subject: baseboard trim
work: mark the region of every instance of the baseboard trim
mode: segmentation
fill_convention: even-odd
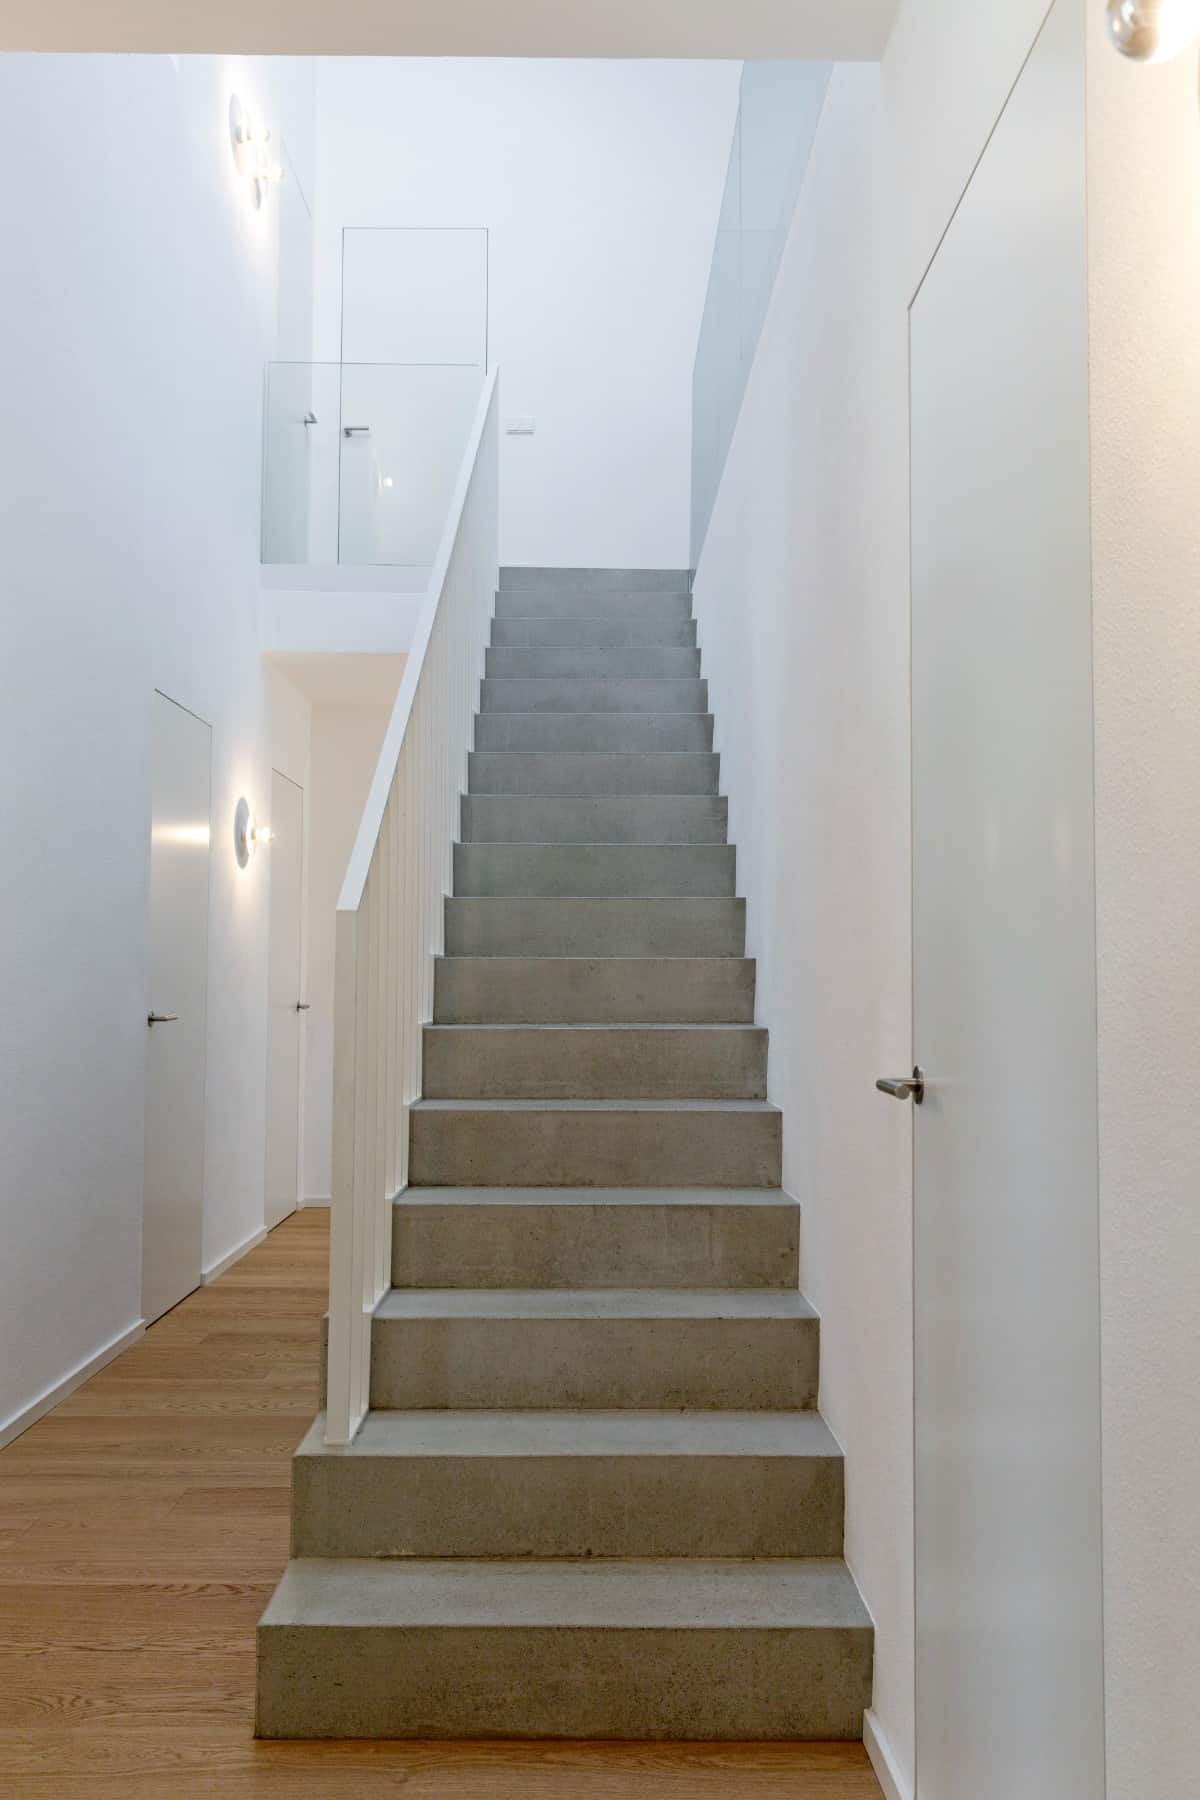
[[[43,1417],[75,1390],[143,1335],[146,1328],[144,1319],[139,1319],[23,1407],[0,1425],[0,1448],[4,1447]]]
[[[330,1208],[332,1204],[331,1196],[308,1196],[299,1202],[299,1210],[304,1210],[318,1208]]]
[[[886,1800],[914,1800],[915,1789],[901,1771],[891,1746],[873,1710],[867,1709],[864,1715],[863,1734],[864,1746]]]
[[[265,1225],[248,1236],[243,1242],[213,1264],[201,1271],[201,1285],[208,1285],[264,1240],[269,1233]]]

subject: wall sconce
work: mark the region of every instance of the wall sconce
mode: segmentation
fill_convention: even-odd
[[[1110,41],[1121,54],[1139,62],[1162,62],[1177,54],[1200,36],[1200,0],[1107,0],[1107,28]]]
[[[285,172],[280,164],[272,160],[269,150],[270,131],[255,122],[236,94],[230,99],[229,124],[232,152],[239,174],[249,183],[255,208],[260,209],[272,184],[279,185],[285,178]]]
[[[260,835],[257,823],[247,800],[243,797],[237,802],[234,824],[234,843],[236,859],[240,868],[246,868],[260,840]]]

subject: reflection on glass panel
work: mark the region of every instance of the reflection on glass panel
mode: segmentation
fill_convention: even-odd
[[[693,374],[692,565],[697,564],[809,156],[832,65],[802,61],[764,61],[744,64],[740,97]]]
[[[482,386],[483,365],[274,363],[268,366],[265,405],[262,561],[266,563],[290,563],[428,566],[433,563]]]

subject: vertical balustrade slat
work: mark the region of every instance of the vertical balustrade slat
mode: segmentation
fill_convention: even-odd
[[[333,1195],[325,1439],[334,1445],[351,1442],[369,1406],[372,1317],[390,1279],[391,1202],[408,1180],[408,1109],[420,1091],[421,1025],[432,1016],[434,957],[442,947],[444,893],[448,890],[486,631],[497,580],[497,371],[485,383],[412,645],[362,817],[337,909],[334,1026]]]

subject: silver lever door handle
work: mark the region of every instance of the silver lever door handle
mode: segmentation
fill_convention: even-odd
[[[368,435],[371,428],[367,425],[352,426],[348,425],[343,427],[343,434],[346,438],[350,438],[356,435]]]
[[[163,1014],[151,1011],[147,1016],[147,1022],[148,1026],[169,1022],[176,1022],[178,1019],[178,1015],[170,1014]]]
[[[302,1003],[298,1002],[295,1009],[298,1013],[309,1010],[311,1003]]]
[[[915,1105],[919,1105],[923,1102],[925,1087],[923,1072],[915,1065],[910,1078],[878,1078],[875,1084],[878,1090],[898,1100],[912,1099]]]

